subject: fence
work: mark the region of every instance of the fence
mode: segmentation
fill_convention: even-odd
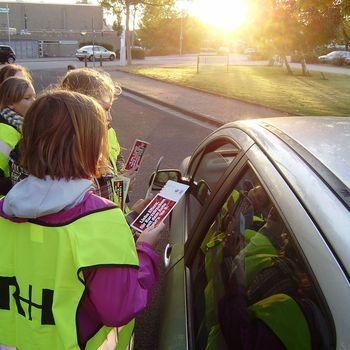
[[[229,62],[229,55],[204,55],[202,54],[197,56],[197,70],[196,68],[197,73],[199,73],[200,67],[216,67],[220,66],[225,67],[227,72],[228,72]]]

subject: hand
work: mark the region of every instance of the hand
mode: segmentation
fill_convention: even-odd
[[[165,224],[164,223],[160,223],[159,225],[154,228],[151,228],[145,231],[141,234],[137,240],[138,243],[140,243],[144,242],[149,244],[154,248],[157,244],[159,241],[161,236],[161,232],[164,230],[165,226]]]
[[[152,200],[153,196],[151,193],[149,196],[144,199],[139,199],[130,209],[138,214],[140,214],[143,210],[150,202]]]

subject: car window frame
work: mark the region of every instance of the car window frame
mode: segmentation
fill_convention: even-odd
[[[194,159],[195,167],[196,167],[193,174],[189,179],[189,185],[190,187],[187,195],[185,216],[186,215],[187,219],[187,227],[185,240],[186,242],[191,235],[190,233],[196,225],[206,207],[208,206],[211,200],[212,196],[217,190],[218,186],[220,186],[221,182],[224,181],[231,168],[236,166],[236,165],[244,155],[244,150],[238,144],[235,140],[227,136],[219,136],[212,139],[209,143],[204,144],[202,148],[198,148],[198,153],[193,156],[198,156],[198,158]],[[206,154],[215,150],[208,147],[218,141],[218,140],[223,141],[222,145],[229,144],[233,144],[238,150],[237,154],[230,164],[228,166],[219,179],[216,185],[211,189],[210,194],[206,197],[206,201],[202,204],[200,198],[196,197],[197,191],[197,184],[194,178],[195,176],[201,161]],[[201,207],[196,219],[193,223],[192,227],[188,227],[191,225],[190,214],[190,203],[191,195],[200,203]],[[216,147],[218,148],[222,146]]]

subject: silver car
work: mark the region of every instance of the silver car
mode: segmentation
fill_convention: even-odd
[[[338,59],[339,59],[343,58],[346,64],[350,59],[350,52],[348,51],[333,51],[325,55],[319,56],[318,58],[321,63],[333,63]]]
[[[77,49],[75,56],[81,61],[82,61],[86,58],[90,61],[92,61],[95,56],[95,60],[99,60],[102,56],[102,59],[107,59],[111,61],[115,60],[116,58],[116,54],[112,51],[110,51],[105,48],[101,46],[95,45],[90,45],[79,48],[78,51]]]
[[[206,138],[183,164],[181,170],[162,170],[157,173],[154,186],[161,187],[168,177],[187,184],[191,187],[170,216],[170,240],[164,255],[167,270],[160,333],[159,349],[350,349],[350,119],[327,117],[286,117],[235,122],[223,126]]]

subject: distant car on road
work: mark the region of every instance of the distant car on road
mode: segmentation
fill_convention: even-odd
[[[160,338],[159,349],[188,349],[277,349],[350,349],[350,157],[350,119],[333,117],[286,117],[234,122],[223,126],[211,134],[197,147],[192,156],[185,159],[180,169],[159,170],[154,183],[159,189],[169,178],[189,185],[189,190],[175,208],[170,218],[170,237],[164,256],[166,268],[163,311],[159,330]]]
[[[0,61],[2,64],[7,63],[14,63],[16,59],[16,55],[14,50],[10,46],[6,45],[0,45]]]
[[[333,51],[325,55],[319,56],[318,58],[321,63],[335,63],[336,60],[342,58],[343,58],[346,63],[350,61],[350,52],[348,51]]]
[[[92,61],[95,56],[95,60],[99,60],[102,55],[102,59],[108,59],[112,61],[116,59],[116,55],[115,52],[107,50],[107,49],[101,46],[95,45],[96,46],[90,45],[79,48],[78,51],[77,49],[75,56],[81,61],[82,61],[86,58],[90,61]]]

